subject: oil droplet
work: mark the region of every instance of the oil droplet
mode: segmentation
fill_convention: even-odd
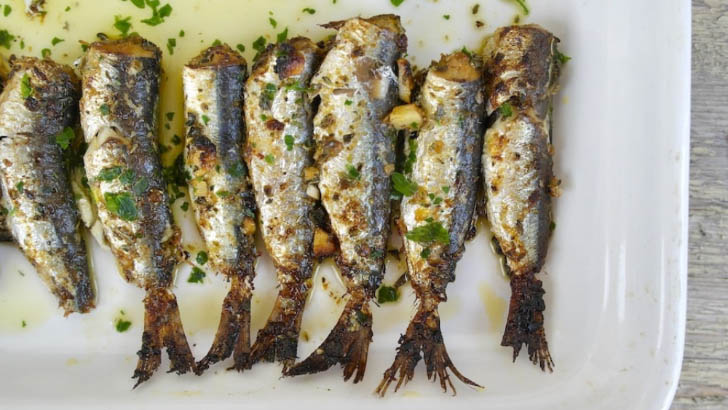
[[[504,324],[505,317],[504,315],[506,307],[506,301],[497,295],[491,286],[486,282],[481,282],[478,287],[480,297],[485,307],[486,313],[488,317],[491,331],[498,331]]]

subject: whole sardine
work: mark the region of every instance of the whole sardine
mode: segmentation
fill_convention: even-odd
[[[254,240],[255,226],[255,205],[242,152],[244,127],[243,116],[243,88],[247,72],[247,64],[241,55],[226,45],[209,47],[188,63],[183,70],[186,136],[185,153],[185,167],[190,178],[189,185],[192,206],[199,229],[208,251],[210,267],[232,280],[230,291],[224,300],[220,322],[214,342],[208,353],[198,364],[196,372],[200,374],[211,365],[228,357],[234,352],[234,368],[241,370],[250,367],[250,299],[252,293],[256,252]]]
[[[304,171],[313,164],[312,115],[311,99],[306,95],[310,80],[320,61],[319,48],[309,39],[299,37],[269,47],[258,59],[246,84],[245,97],[245,117],[247,129],[246,154],[258,206],[262,237],[276,267],[279,290],[272,312],[264,328],[260,330],[252,350],[252,362],[277,360],[288,366],[295,362],[302,315],[309,288],[308,282],[313,272],[313,254],[314,220],[312,214],[316,200],[307,193],[315,186],[309,187]]]
[[[477,192],[484,125],[484,103],[482,69],[464,53],[458,52],[443,57],[431,66],[420,91],[419,102],[425,117],[416,140],[416,157],[410,176],[398,174],[394,186],[405,194],[401,204],[400,232],[405,239],[404,244],[409,278],[417,297],[418,309],[405,334],[401,336],[393,365],[386,372],[376,392],[384,396],[390,383],[399,378],[395,391],[404,383],[412,379],[415,366],[424,354],[428,378],[439,378],[444,391],[449,387],[456,392],[447,372],[449,368],[463,383],[478,386],[457,370],[451,361],[445,347],[440,327],[438,304],[447,300],[446,286],[455,279],[455,267],[463,252],[465,239],[472,228]]]
[[[171,372],[184,373],[194,368],[194,360],[184,333],[175,296],[171,290],[176,269],[181,257],[180,231],[173,221],[158,151],[156,126],[159,89],[161,51],[152,43],[135,35],[123,39],[95,42],[90,45],[81,65],[82,76],[81,122],[88,148],[83,161],[106,239],[125,280],[146,290],[144,329],[137,367],[133,377],[138,379],[135,387],[149,378],[160,364],[162,347],[166,347],[171,361]]]
[[[322,345],[306,359],[287,370],[285,375],[298,375],[322,371],[337,363],[344,365],[344,379],[348,380],[356,371],[355,383],[363,379],[372,332],[372,319],[369,304],[383,277],[387,242],[390,231],[390,175],[394,170],[394,131],[382,120],[397,101],[398,91],[397,78],[394,71],[395,62],[406,49],[406,37],[398,16],[382,15],[367,19],[357,18],[325,25],[339,30],[334,43],[311,82],[314,95],[320,97],[320,105],[314,120],[314,138],[317,145],[316,160],[320,170],[320,189],[322,202],[329,215],[332,228],[341,246],[336,261],[348,289],[349,299],[336,325]]]
[[[12,241],[13,239],[12,235],[7,224],[7,217],[8,209],[4,205],[0,205],[0,242]],[[4,58],[0,55],[0,93],[3,91],[5,82],[7,78],[7,69]],[[0,183],[0,191],[2,188],[1,181]]]
[[[2,171],[3,201],[9,211],[7,216],[12,236],[48,287],[57,298],[66,315],[75,312],[87,312],[94,307],[95,293],[89,269],[86,248],[81,231],[80,219],[65,167],[62,138],[74,135],[72,128],[77,120],[77,105],[79,97],[79,82],[70,67],[57,64],[48,59],[20,58],[11,61],[12,69],[4,91],[0,96],[0,167]]]
[[[551,199],[559,185],[552,172],[551,120],[552,96],[556,93],[559,70],[558,38],[536,25],[501,27],[487,42],[485,49],[486,66],[487,113],[494,116],[494,122],[485,135],[483,163],[488,218],[493,233],[505,257],[510,272],[512,294],[506,327],[501,345],[514,347],[514,361],[524,343],[527,347],[530,359],[535,364],[552,369],[553,363],[549,353],[543,323],[544,300],[542,282],[534,278],[543,266],[552,224]]]

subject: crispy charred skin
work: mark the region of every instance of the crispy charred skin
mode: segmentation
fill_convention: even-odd
[[[403,198],[399,226],[405,241],[404,246],[410,279],[418,300],[418,310],[406,331],[401,337],[393,365],[386,372],[376,392],[383,396],[391,382],[398,380],[395,389],[412,379],[416,364],[424,357],[428,378],[439,379],[444,392],[450,387],[455,394],[455,389],[448,375],[448,369],[465,384],[479,386],[461,374],[451,362],[443,341],[437,307],[446,298],[446,286],[455,279],[455,267],[464,250],[464,243],[472,224],[477,192],[484,125],[484,107],[483,82],[480,64],[471,61],[467,55],[460,52],[443,57],[430,68],[420,92],[419,103],[426,117],[417,139],[416,161],[408,178],[419,186],[414,194]],[[415,235],[427,227],[442,230],[440,237],[407,236]]]
[[[66,127],[72,127],[77,120],[76,107],[79,97],[79,82],[70,68],[47,60],[20,58],[12,61],[12,71],[4,91],[0,96],[0,166],[2,170],[3,200],[5,208],[13,210],[7,215],[13,237],[52,293],[56,296],[66,315],[75,312],[85,313],[94,307],[95,293],[88,265],[86,246],[81,233],[79,213],[74,202],[67,171],[64,167],[63,150],[54,140]]]
[[[372,336],[369,302],[383,278],[390,215],[390,175],[394,168],[394,131],[381,121],[397,101],[398,90],[394,68],[396,61],[406,49],[406,37],[397,15],[382,15],[366,19],[356,18],[326,25],[339,30],[335,41],[311,83],[314,92],[320,99],[320,105],[314,120],[314,138],[317,145],[316,160],[320,170],[321,200],[329,215],[333,231],[340,245],[340,252],[336,259],[350,297],[335,327],[320,347],[306,359],[283,372],[289,376],[320,372],[339,362],[344,368],[344,380],[354,377],[355,383],[364,378],[368,349]]]
[[[193,210],[201,234],[208,250],[210,267],[232,280],[231,288],[225,299],[216,337],[208,353],[198,364],[196,372],[200,374],[211,365],[234,354],[234,368],[241,370],[249,367],[250,338],[249,334],[250,314],[250,302],[256,252],[254,243],[255,223],[255,206],[241,150],[244,130],[243,115],[243,87],[247,72],[247,64],[239,54],[226,45],[209,47],[184,67],[183,76],[186,124],[185,167],[191,179],[189,184]]]
[[[312,115],[311,101],[307,94],[310,80],[320,60],[320,51],[310,39],[299,37],[270,47],[257,61],[246,84],[245,115],[247,129],[246,154],[257,202],[263,239],[276,267],[279,290],[272,312],[265,326],[259,332],[251,353],[251,361],[280,361],[287,367],[295,362],[303,308],[309,291],[309,282],[313,269],[314,206],[316,201],[306,191],[316,188],[306,180],[305,170],[313,164]]]
[[[3,204],[1,209],[0,207],[0,242],[12,241],[13,239],[12,235],[8,226],[7,225],[7,216],[8,210]],[[7,73],[4,58],[0,55],[0,94],[3,90]],[[1,181],[0,183],[0,191],[2,188]]]
[[[97,42],[90,45],[81,67],[82,75],[81,122],[88,148],[84,158],[86,171],[106,239],[125,280],[145,289],[145,326],[137,368],[133,377],[138,379],[135,387],[149,378],[160,364],[161,347],[166,347],[171,360],[171,370],[182,374],[194,368],[194,361],[182,327],[175,297],[171,291],[176,267],[181,257],[180,231],[172,219],[157,146],[156,121],[158,100],[161,52],[155,45],[136,35],[118,40]]]
[[[506,328],[501,344],[513,348],[515,360],[521,348],[525,343],[531,362],[551,371],[554,364],[549,353],[543,323],[544,304],[542,283],[534,277],[544,265],[551,228],[551,197],[556,186],[552,172],[551,143],[551,101],[557,89],[559,66],[556,56],[558,39],[537,25],[506,27],[498,30],[488,41],[485,48],[486,71],[486,90],[489,96],[487,111],[493,118],[493,124],[486,133],[483,160],[487,201],[487,214],[495,237],[506,258],[511,274],[512,294]]]

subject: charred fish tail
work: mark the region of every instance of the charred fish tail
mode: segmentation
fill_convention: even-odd
[[[236,275],[232,277],[231,287],[224,300],[219,325],[212,346],[204,358],[198,362],[195,371],[196,375],[201,375],[210,366],[227,358],[232,354],[234,359],[234,364],[230,369],[242,371],[250,368],[252,364],[250,360],[250,304],[253,287],[251,276]]]
[[[194,358],[187,342],[182,324],[176,299],[174,295],[168,288],[155,288],[148,290],[144,300],[145,310],[144,331],[142,337],[142,348],[137,354],[139,358],[137,367],[132,378],[138,379],[134,388],[150,378],[161,363],[161,349],[166,348],[171,363],[170,372],[182,374],[195,369]]]
[[[501,346],[511,346],[513,350],[513,360],[515,361],[524,343],[528,350],[529,358],[533,363],[539,365],[542,370],[553,371],[554,363],[549,353],[544,326],[544,316],[545,304],[543,298],[545,292],[541,282],[532,274],[525,275],[514,275],[511,280],[512,293],[504,336],[501,342]]]
[[[344,380],[348,381],[354,375],[353,383],[357,383],[363,379],[366,366],[369,345],[373,337],[372,326],[372,317],[369,307],[369,298],[364,291],[356,291],[351,296],[337,323],[325,340],[309,357],[284,371],[284,376],[293,376],[317,373],[328,369],[338,363],[344,367]]]
[[[426,365],[428,379],[439,380],[443,391],[448,392],[448,385],[454,394],[457,393],[448,373],[448,369],[461,381],[469,386],[482,387],[460,373],[451,361],[446,349],[440,327],[439,315],[436,307],[428,308],[423,303],[409,325],[405,334],[401,335],[395,358],[391,367],[385,371],[383,378],[375,392],[383,397],[391,383],[397,380],[394,392],[413,378],[415,366],[423,357]]]

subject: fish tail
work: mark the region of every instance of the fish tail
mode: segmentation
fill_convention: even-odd
[[[541,281],[535,278],[535,274],[526,274],[524,275],[513,275],[510,282],[512,291],[507,322],[503,338],[501,342],[501,346],[511,346],[513,350],[513,360],[515,361],[524,343],[528,349],[529,359],[543,370],[553,371],[554,363],[549,352],[545,333],[543,312],[545,308],[543,297],[545,293]]]
[[[323,343],[306,359],[284,370],[284,376],[294,376],[306,374],[311,374],[323,371],[338,363],[344,367],[344,381],[348,380],[354,375],[353,383],[357,383],[363,379],[367,361],[369,345],[373,337],[372,326],[372,317],[369,307],[369,298],[363,290],[353,292],[342,313],[337,323]]]
[[[231,287],[223,302],[220,322],[212,345],[206,356],[197,363],[195,374],[200,375],[212,365],[227,358],[232,354],[234,359],[234,364],[230,369],[241,371],[252,367],[249,359],[250,349],[250,304],[253,287],[251,275],[233,275],[231,282]]]
[[[401,335],[395,358],[391,367],[384,372],[383,378],[375,392],[383,397],[391,383],[396,380],[395,392],[404,384],[410,381],[413,377],[415,368],[418,362],[424,358],[428,380],[440,380],[440,384],[444,392],[448,392],[448,385],[455,395],[457,393],[448,373],[448,369],[461,381],[466,384],[477,387],[482,387],[461,374],[454,365],[448,355],[441,332],[439,315],[436,307],[427,308],[423,302],[409,325],[405,334]]]
[[[181,321],[176,298],[170,290],[165,288],[149,289],[144,300],[145,310],[144,329],[142,337],[142,346],[137,354],[139,358],[137,367],[132,378],[138,379],[134,388],[150,378],[161,362],[161,348],[166,348],[171,364],[169,372],[174,372],[182,374],[195,369],[195,361],[187,341]]]
[[[272,311],[265,326],[258,332],[256,340],[251,350],[250,359],[252,364],[262,360],[267,362],[280,361],[286,368],[294,363],[297,356],[297,349],[303,309],[308,293],[308,288],[303,280],[283,284],[278,294]]]

